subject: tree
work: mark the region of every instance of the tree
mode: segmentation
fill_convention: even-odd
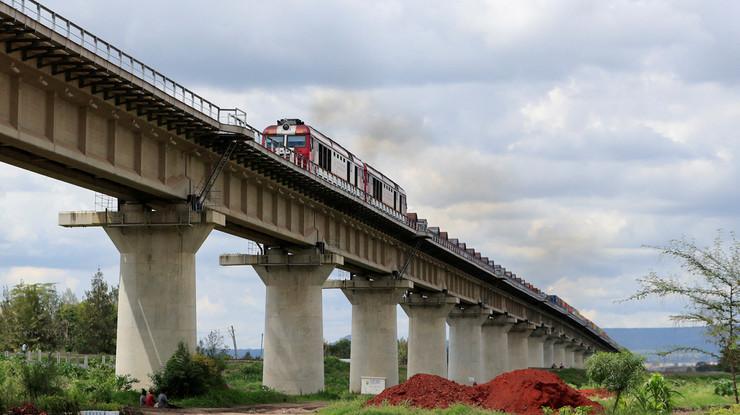
[[[645,374],[644,359],[640,356],[633,354],[626,350],[617,353],[609,352],[598,352],[589,358],[586,363],[586,369],[589,379],[595,383],[616,394],[615,398],[614,409],[617,408],[621,397],[624,392],[640,384]]]
[[[717,345],[722,355],[699,349],[682,347],[667,352],[686,351],[696,351],[708,354],[720,360],[729,368],[732,378],[734,395],[736,403],[740,403],[737,385],[737,372],[740,361],[739,343],[740,339],[740,325],[738,316],[740,301],[740,244],[732,232],[728,243],[723,243],[721,231],[711,247],[699,248],[695,242],[685,239],[671,241],[667,246],[654,248],[677,260],[689,278],[666,277],[653,272],[638,280],[642,287],[627,300],[639,300],[652,296],[662,297],[676,296],[689,301],[685,312],[670,316],[673,321],[684,323],[699,324],[705,327],[707,335],[713,343]]]
[[[5,290],[3,302],[0,306],[2,313],[4,339],[3,342],[7,349],[18,350],[24,343],[30,349],[41,349],[50,350],[56,347],[58,343],[56,328],[56,321],[59,299],[53,284],[26,284],[22,282],[9,290]]]
[[[117,288],[110,288],[103,278],[103,273],[98,269],[91,279],[91,289],[86,292],[84,301],[80,304],[79,313],[79,336],[78,351],[82,353],[101,353],[114,354],[116,349],[115,344],[117,324]]]
[[[408,361],[408,342],[406,338],[402,338],[397,340],[398,346],[398,355],[399,365],[403,366],[407,365]]]
[[[343,338],[333,343],[327,344],[325,346],[325,356],[334,356],[338,358],[343,358],[345,359],[350,358],[351,350],[351,340],[347,338]]]
[[[224,338],[221,334],[219,330],[211,330],[205,338],[200,339],[198,345],[197,352],[209,357],[214,358],[221,354],[224,348]]]

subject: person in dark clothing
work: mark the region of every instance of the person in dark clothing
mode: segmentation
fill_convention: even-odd
[[[146,392],[146,390],[142,388],[141,391],[139,402],[140,407],[142,407],[146,405],[147,390]]]

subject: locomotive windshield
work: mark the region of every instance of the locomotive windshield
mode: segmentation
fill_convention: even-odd
[[[292,148],[298,148],[305,147],[306,143],[306,136],[304,135],[288,135],[287,138],[287,147]]]

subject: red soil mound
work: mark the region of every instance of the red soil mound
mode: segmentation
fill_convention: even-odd
[[[510,371],[497,377],[488,383],[478,386],[486,397],[481,403],[483,407],[524,415],[537,415],[542,414],[541,407],[545,406],[556,409],[566,406],[576,407],[581,406],[593,406],[596,413],[604,412],[599,404],[591,401],[583,395],[563,382],[557,375],[546,371],[533,369]]]
[[[425,374],[416,374],[404,383],[388,388],[365,404],[368,405],[381,405],[385,402],[391,405],[397,405],[407,403],[412,406],[423,408],[446,408],[454,404],[459,403],[476,406],[480,400],[475,389],[446,379],[438,376]]]
[[[593,406],[595,414],[603,413],[603,408],[563,382],[557,375],[543,370],[527,369],[505,373],[485,384],[471,387],[459,384],[438,376],[422,374],[415,375],[404,383],[387,389],[369,401],[366,405],[380,405],[386,402],[391,405],[408,404],[415,407],[428,408],[445,408],[457,403],[497,410],[520,415],[542,415],[541,407],[545,406],[556,409],[566,406],[576,407],[581,406]]]
[[[605,399],[611,398],[615,396],[614,393],[602,388],[595,389],[582,389],[578,391],[586,397],[594,397],[598,398]]]

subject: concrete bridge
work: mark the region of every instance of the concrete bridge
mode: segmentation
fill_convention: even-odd
[[[278,154],[263,147],[242,110],[220,108],[34,1],[0,0],[0,40],[5,47],[0,55],[0,160],[23,168],[116,197],[120,204],[115,211],[59,213],[60,226],[101,226],[121,253],[116,372],[145,380],[167,360],[181,340],[194,349],[196,338],[195,253],[213,229],[262,243],[265,251],[249,254],[225,254],[219,259],[223,266],[252,266],[266,286],[264,385],[291,394],[311,393],[323,389],[322,289],[341,289],[352,305],[351,391],[359,391],[361,376],[385,377],[388,386],[397,383],[396,312],[398,303],[409,316],[409,374],[433,373],[466,383],[484,381],[506,370],[562,364],[581,368],[585,357],[597,350],[616,350],[618,346],[600,329],[569,306],[545,294],[486,257],[411,213],[407,217],[386,207],[313,164],[298,163],[290,153]],[[326,280],[336,267],[351,272],[352,279],[344,281]],[[206,196],[204,207],[192,200],[199,194]]]

